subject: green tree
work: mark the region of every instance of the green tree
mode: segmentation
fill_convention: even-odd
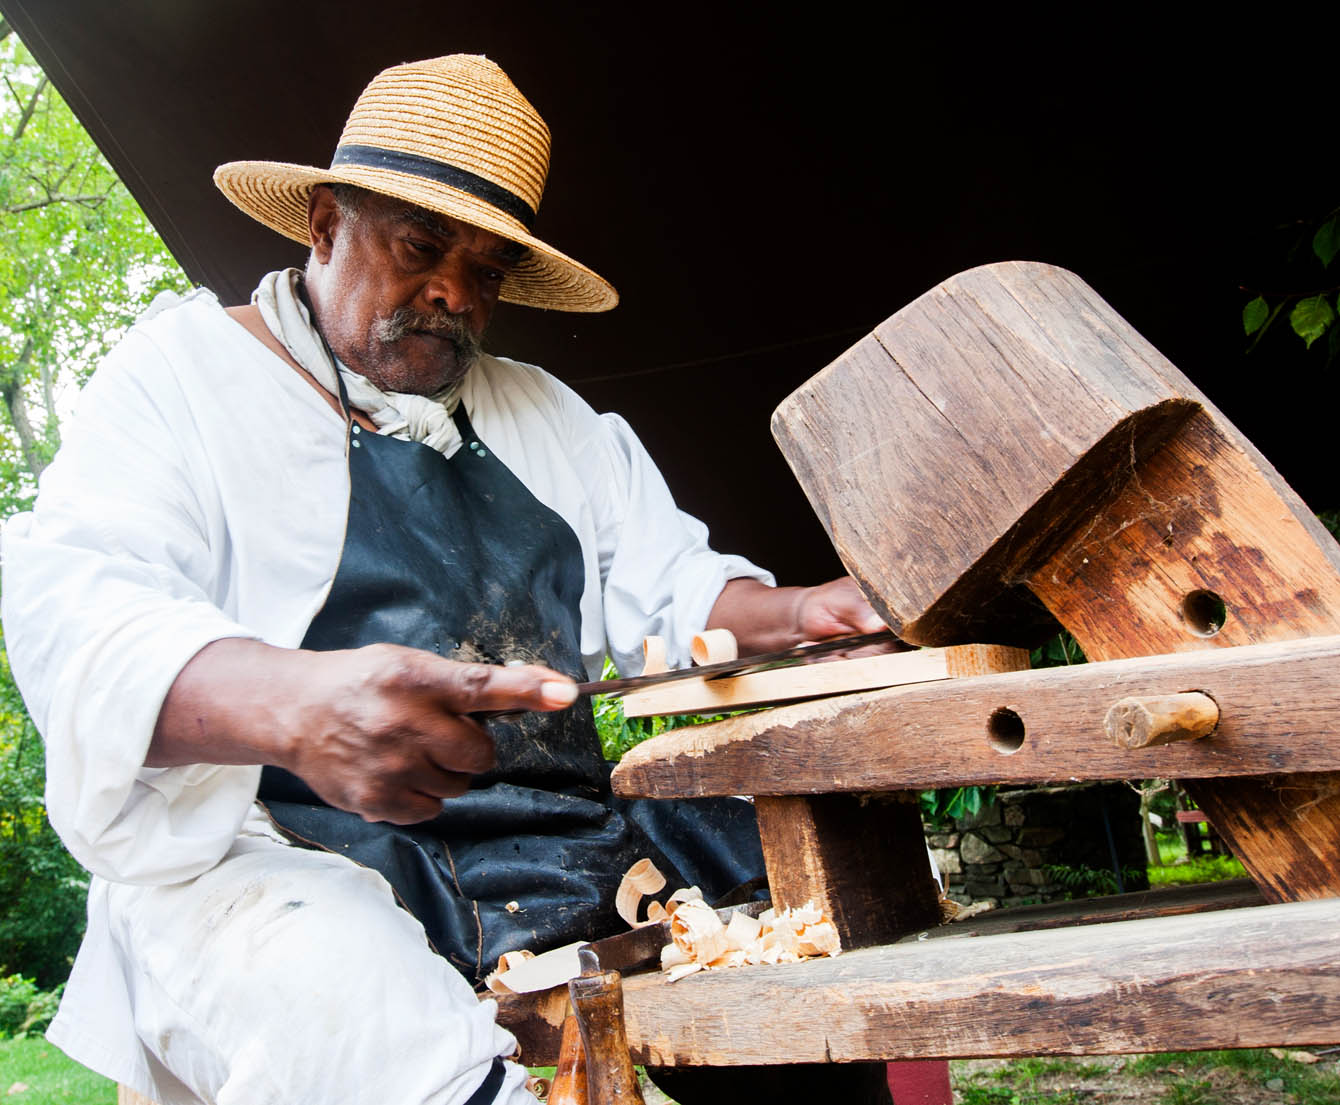
[[[59,419],[88,373],[159,290],[188,286],[179,267],[90,138],[17,37],[0,21],[0,221],[0,390],[4,419],[0,441],[0,516],[30,505],[37,478],[59,445]]]
[[[0,319],[0,519],[30,506],[38,477],[59,445],[61,419],[88,373],[159,290],[189,286],[178,266],[80,124],[7,24],[0,18]],[[59,842],[45,815],[43,748],[13,681],[0,637],[0,976],[15,971],[49,987],[63,981],[82,932],[87,879]]]

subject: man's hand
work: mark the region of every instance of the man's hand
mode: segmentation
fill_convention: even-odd
[[[828,583],[808,588],[795,587],[773,588],[751,579],[732,579],[723,589],[709,616],[708,628],[728,628],[735,634],[742,656],[778,651],[803,643],[849,634],[875,632],[885,626],[851,577],[842,577]]]
[[[423,651],[388,644],[334,652],[277,649],[254,641],[227,638],[207,646],[187,664],[168,691],[145,763],[152,768],[194,763],[274,764],[297,774],[326,802],[369,819],[411,824],[437,815],[442,799],[464,793],[471,777],[494,766],[494,748],[487,732],[467,715],[480,711],[561,709],[576,700],[575,683],[542,666],[499,667],[450,661]]]
[[[837,636],[878,632],[886,627],[851,576],[844,576],[823,585],[803,589],[797,607],[797,631],[801,641],[816,641]]]

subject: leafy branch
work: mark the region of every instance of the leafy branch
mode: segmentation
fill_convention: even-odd
[[[1247,351],[1252,352],[1287,307],[1289,323],[1295,334],[1310,348],[1316,341],[1330,333],[1328,362],[1340,354],[1340,328],[1335,327],[1340,302],[1336,298],[1340,285],[1289,292],[1258,292],[1242,309],[1243,332],[1252,339]],[[1323,268],[1328,270],[1340,251],[1340,207],[1324,217],[1311,237],[1311,251]]]

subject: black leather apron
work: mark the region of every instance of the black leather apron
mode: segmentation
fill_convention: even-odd
[[[488,722],[497,750],[497,768],[476,778],[465,796],[445,801],[439,817],[411,828],[371,822],[325,805],[299,778],[275,768],[264,769],[260,796],[281,828],[300,841],[318,844],[380,871],[424,927],[437,950],[473,982],[483,978],[506,950],[547,948],[624,929],[612,906],[622,873],[644,855],[653,858],[674,887],[699,884],[709,901],[764,871],[752,807],[741,801],[623,802],[612,795],[588,699],[567,710]],[[425,445],[379,436],[351,423],[349,446],[350,501],[345,546],[327,601],[305,635],[302,648],[331,651],[387,641],[430,651],[449,658],[494,663],[537,662],[582,681],[579,606],[584,580],[581,544],[564,519],[538,501],[475,434],[462,405],[454,416],[465,445],[450,458]]]

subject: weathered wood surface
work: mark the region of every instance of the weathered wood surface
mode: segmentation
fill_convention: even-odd
[[[1120,748],[1141,748],[1203,738],[1210,735],[1219,724],[1220,712],[1213,698],[1199,691],[1159,696],[1134,696],[1121,699],[1110,707],[1104,719],[1104,729],[1110,739]]]
[[[659,797],[742,794],[787,794],[923,789],[955,785],[1168,777],[1189,779],[1327,772],[1340,769],[1340,637],[1332,637],[1007,673],[885,690],[798,704],[666,733],[630,750],[613,773],[614,790],[622,795]],[[1194,689],[1211,695],[1222,716],[1214,734],[1201,740],[1139,749],[1118,749],[1106,736],[1102,723],[1112,702],[1133,695],[1171,694]],[[1314,777],[1268,783],[1276,806],[1306,813],[1328,781]],[[1012,712],[1023,732],[1017,750],[1009,751],[1008,713]],[[1216,827],[1226,814],[1211,812]]]
[[[841,794],[757,798],[755,803],[773,905],[790,909],[811,902],[834,922],[843,951],[894,941],[910,932],[926,929],[939,922],[939,892],[929,863],[916,793],[873,796]]]
[[[928,939],[959,939],[1000,933],[1032,931],[1261,906],[1265,902],[1256,884],[1247,877],[1212,883],[1167,887],[1072,901],[1062,901],[988,911],[969,918],[932,928],[925,934]],[[921,939],[919,934],[903,939]]]
[[[1075,635],[1090,658],[1103,659],[1191,649],[1209,649],[1340,632],[1340,574],[1332,567],[1333,540],[1314,541],[1264,467],[1238,446],[1229,427],[1202,411],[1186,422],[1162,449],[1140,464],[1130,484],[1030,577],[1029,586]],[[1210,782],[1192,772],[1186,788],[1271,901],[1340,895],[1340,773],[1308,778]],[[1291,687],[1291,693],[1307,694],[1305,687]]]
[[[989,671],[1025,669],[1030,661],[1025,650],[996,645],[969,644],[940,649],[923,649],[860,658],[789,666],[731,678],[680,680],[626,694],[621,701],[626,717],[666,714],[713,713],[753,706],[931,681]]]
[[[117,1101],[118,1105],[156,1105],[156,1102],[123,1085],[118,1084]]]
[[[1314,517],[1257,452],[1183,375],[1076,275],[1051,266],[1012,261],[960,273],[904,308],[785,400],[773,416],[773,432],[845,564],[899,636],[921,644],[1024,639],[1038,622],[1019,586],[1068,536],[1088,522],[1097,506],[1127,487],[1135,468],[1201,409],[1277,493],[1285,507],[1340,572],[1340,552]]]
[[[626,978],[624,992],[628,1035],[635,1062],[671,1065],[768,1063],[1089,1054],[1322,1044],[1340,1040],[1340,959],[1336,954],[1340,901],[1324,900],[1067,929],[995,935],[955,941],[906,942],[793,965],[703,972],[669,985],[658,974]],[[509,997],[500,1005],[500,1020],[521,1037],[526,1061],[539,1064],[556,1049],[556,1027],[527,1014],[534,1002]]]

